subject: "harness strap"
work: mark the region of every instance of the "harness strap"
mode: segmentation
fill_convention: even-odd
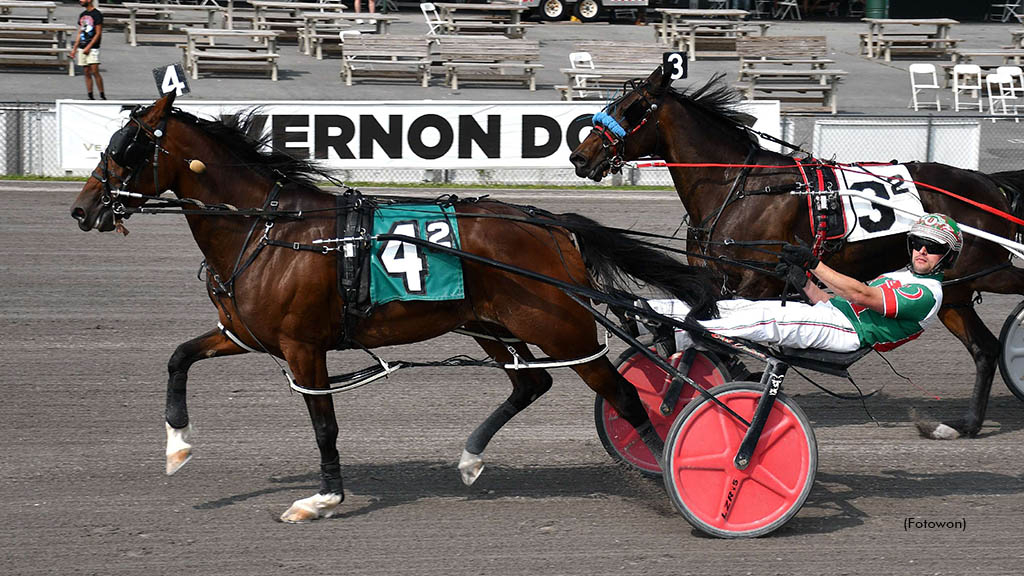
[[[262,352],[247,345],[243,342],[220,322],[218,320],[217,326],[221,333],[227,337],[238,346],[249,352],[259,353]]]
[[[706,230],[706,240],[699,243],[702,253],[707,253],[707,248],[713,235],[714,230],[720,218],[726,207],[739,198],[738,191],[742,191],[747,177],[751,170],[747,165],[750,165],[757,153],[757,147],[752,144],[749,149],[744,162],[744,166],[737,175],[733,182],[732,186],[724,201],[713,216],[712,224]],[[704,228],[705,220],[701,222],[700,229]]]

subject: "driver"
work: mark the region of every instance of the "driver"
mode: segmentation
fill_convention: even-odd
[[[934,319],[942,303],[941,283],[944,270],[954,265],[963,245],[963,236],[957,223],[946,215],[935,213],[922,216],[912,227],[906,239],[910,262],[906,268],[882,275],[866,284],[836,271],[820,261],[807,246],[783,245],[778,273],[803,290],[811,304],[770,300],[756,301],[738,299],[719,301],[720,318],[698,322],[704,327],[723,336],[794,348],[809,348],[848,353],[869,346],[881,351],[887,351],[918,337]],[[648,302],[656,312],[681,319],[690,311],[686,304],[676,300],[652,300]],[[677,349],[682,350],[694,344],[686,330],[678,329],[675,335]],[[807,279],[807,270],[835,294],[831,295]]]

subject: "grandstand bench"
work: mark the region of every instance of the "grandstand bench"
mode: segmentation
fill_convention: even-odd
[[[393,78],[413,78],[419,81],[422,87],[428,87],[430,75],[430,40],[425,36],[369,35],[359,35],[346,40],[341,46],[342,54],[342,63],[341,74],[346,86],[351,86],[354,77]]]

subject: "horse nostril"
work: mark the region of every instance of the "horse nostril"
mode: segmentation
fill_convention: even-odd
[[[577,152],[570,155],[570,162],[575,166],[579,167],[585,164],[586,160],[581,154]]]
[[[85,219],[85,211],[80,207],[76,207],[71,210],[71,215],[75,220],[81,221]]]

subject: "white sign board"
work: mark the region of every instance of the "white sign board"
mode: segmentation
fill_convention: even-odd
[[[174,104],[185,111],[205,118],[219,118],[256,108],[265,134],[270,134],[274,147],[298,157],[317,160],[324,169],[372,169],[395,168],[452,169],[537,168],[571,168],[568,155],[591,130],[590,117],[602,109],[604,103],[542,102],[445,102],[417,101],[373,102],[282,102],[278,103],[181,101]],[[124,122],[129,112],[120,110],[125,103],[57,100],[62,170],[93,170],[110,137]],[[755,129],[777,136],[781,134],[778,102],[745,102],[741,109],[758,117]]]
[[[931,122],[915,119],[908,121],[896,120],[889,122],[874,120],[819,120],[815,122],[812,153],[816,158],[833,159],[842,162],[891,161],[908,162],[912,161],[937,162],[965,169],[977,170],[979,165],[980,141],[980,122],[963,120],[935,120]]]

